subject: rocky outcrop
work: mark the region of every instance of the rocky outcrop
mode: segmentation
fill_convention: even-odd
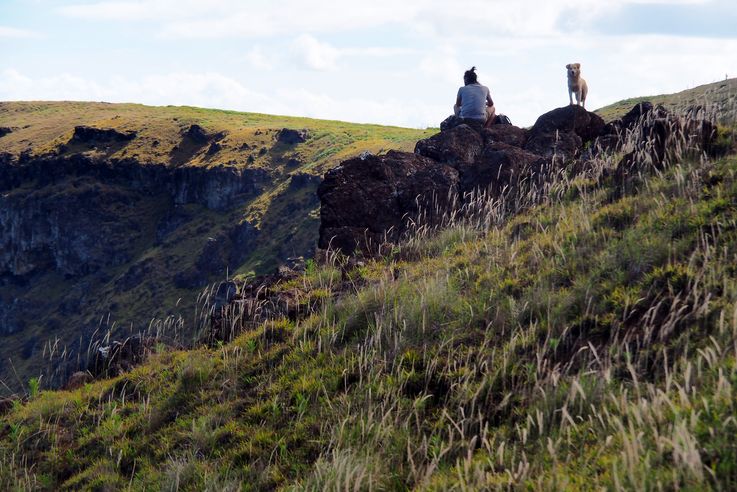
[[[77,371],[70,376],[63,388],[63,390],[72,391],[82,387],[89,383],[93,382],[94,378],[89,372],[85,371]]]
[[[216,210],[225,210],[257,195],[270,178],[264,171],[225,167],[203,168],[185,167],[175,168],[141,164],[135,161],[104,161],[77,155],[70,157],[51,156],[20,162],[6,157],[0,160],[0,239],[0,274],[23,278],[36,272],[55,271],[65,276],[76,277],[94,272],[103,267],[118,266],[130,261],[134,246],[144,233],[144,217],[127,212],[143,205],[152,196],[160,197],[159,203],[170,210],[157,228],[157,239],[162,242],[170,232],[187,220],[186,212],[176,205],[195,203]],[[233,238],[226,238],[224,248],[229,248],[223,269],[235,263],[230,250],[247,251],[254,228],[248,223],[247,238],[242,235],[243,227],[236,227]],[[134,283],[141,272],[131,271],[123,282],[126,286]],[[16,329],[8,314],[4,320],[5,332]],[[35,187],[32,193],[16,189],[32,181]],[[197,271],[198,284],[208,268],[204,267]]]
[[[531,153],[521,148],[503,143],[490,142],[484,149],[481,155],[473,162],[462,165],[459,169],[461,181],[460,188],[465,194],[478,189],[485,190],[493,196],[499,196],[507,187],[516,185],[520,180],[542,175],[544,170],[550,161],[536,154]]]
[[[190,143],[203,145],[203,146],[213,141],[223,138],[225,134],[221,132],[214,134],[208,133],[204,128],[197,124],[193,124],[182,134],[183,140],[187,141]]]
[[[578,157],[584,144],[592,141],[601,135],[606,124],[601,117],[576,105],[571,105],[559,108],[540,116],[529,132],[525,146],[525,150],[562,163]]]
[[[277,142],[282,143],[288,145],[294,145],[306,142],[309,137],[309,132],[305,129],[296,130],[296,129],[283,128],[277,132],[276,137]]]
[[[473,163],[482,152],[484,148],[484,139],[478,132],[466,124],[461,124],[450,129],[444,132],[439,133],[427,139],[421,140],[415,145],[415,153],[429,158],[441,163],[447,164],[453,166],[464,164]]]
[[[599,138],[601,147],[627,151],[613,172],[619,191],[623,191],[639,176],[654,169],[661,169],[680,158],[686,153],[711,153],[716,136],[716,128],[712,122],[703,119],[678,116],[667,111],[661,106],[654,106],[650,102],[637,105],[621,119],[611,123],[605,129],[608,133]]]
[[[0,138],[1,138],[11,133],[12,133],[13,130],[11,128],[7,127],[0,127]]]
[[[382,156],[370,155],[349,160],[328,172],[317,191],[321,202],[320,248],[332,247],[350,254],[357,249],[367,252],[379,252],[384,243],[397,241],[420,212],[426,214],[425,219],[431,223],[439,219],[456,189],[459,179],[457,170],[446,164],[439,163],[422,155],[392,151]]]
[[[197,203],[216,210],[224,210],[241,203],[258,194],[271,180],[267,172],[260,169],[246,169],[228,166],[205,167],[173,167],[145,164],[132,159],[97,159],[79,154],[70,156],[47,156],[25,160],[14,160],[9,154],[0,156],[0,193],[20,186],[24,183],[33,182],[39,187],[53,184],[72,177],[88,176],[109,183],[116,183],[149,193],[170,195],[176,204]]]
[[[207,147],[206,156],[212,156],[221,150],[222,146],[218,141],[224,138],[226,134],[225,132],[209,133],[200,125],[194,124],[182,133],[182,138],[179,144],[174,147],[169,154],[171,165],[176,166],[182,166],[191,160],[194,156],[202,151]]]
[[[201,340],[211,345],[221,342],[228,342],[243,331],[269,320],[282,319],[298,320],[304,318],[317,310],[324,298],[311,296],[311,291],[299,282],[293,282],[304,273],[304,260],[300,258],[291,258],[286,265],[282,266],[273,274],[257,276],[248,282],[238,286],[237,293],[227,298],[227,302],[215,306],[208,328],[201,336]],[[266,335],[271,338],[286,335],[269,330]],[[229,283],[222,286],[230,287]]]
[[[77,180],[71,186],[42,188],[33,193],[10,193],[0,197],[0,274],[9,274],[13,276],[26,276],[35,272],[53,270],[67,276],[79,276],[95,271],[101,267],[120,265],[130,260],[131,246],[140,236],[141,232],[134,217],[123,215],[112,217],[111,212],[116,203],[136,203],[136,193],[120,189],[108,188],[83,180]]]
[[[601,117],[578,106],[558,108],[539,117],[534,126],[528,130],[509,125],[493,125],[489,128],[451,116],[441,124],[441,132],[416,144],[415,155],[393,152],[383,156],[367,155],[347,161],[327,173],[318,191],[322,206],[319,247],[337,249],[349,255],[358,250],[368,255],[380,251],[380,244],[396,242],[411,224],[436,225],[456,202],[448,195],[458,191],[460,202],[474,197],[473,192],[480,190],[496,197],[523,184],[540,186],[549,174],[568,167],[573,171],[580,169],[584,160],[578,159],[586,146],[589,157],[598,150],[621,146],[625,139],[634,138],[636,145],[619,166],[618,176],[633,172],[632,166],[642,165],[644,152],[657,167],[668,159],[667,153],[675,139],[682,139],[686,148],[707,149],[714,137],[713,127],[706,121],[678,118],[648,104],[640,104],[619,121],[606,125]]]
[[[482,135],[485,144],[496,143],[501,143],[517,147],[524,148],[528,137],[528,131],[524,129],[511,125],[494,125],[483,130]]]
[[[129,131],[124,133],[113,129],[105,129],[83,126],[76,126],[72,137],[69,144],[84,144],[92,146],[103,145],[126,142],[133,140],[137,136],[137,132],[133,131]]]
[[[108,377],[114,377],[124,372],[129,371],[137,365],[141,364],[151,352],[157,343],[161,343],[161,339],[140,335],[136,335],[121,341],[113,341],[108,344],[95,347],[88,363],[86,374],[93,378]]]
[[[4,336],[11,335],[15,333],[22,332],[26,327],[26,322],[23,318],[23,315],[29,306],[27,301],[20,299],[13,299],[12,301],[4,302],[0,298],[0,336]]]
[[[307,188],[316,187],[322,182],[322,178],[320,176],[301,172],[293,174],[290,178],[289,185],[289,191],[295,191]]]

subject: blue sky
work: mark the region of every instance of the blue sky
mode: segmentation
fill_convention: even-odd
[[[362,1],[288,0],[278,1],[220,0],[201,1],[185,0],[0,0],[0,100],[97,100],[154,104],[177,104],[419,127],[437,125],[450,111],[464,70],[476,64],[481,82],[490,87],[498,109],[520,125],[530,125],[538,114],[568,102],[564,64],[579,61],[590,88],[588,107],[593,109],[626,97],[673,92],[737,75],[737,3],[733,0],[456,0],[382,0]]]

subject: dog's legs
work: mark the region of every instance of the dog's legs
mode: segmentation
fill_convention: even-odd
[[[569,88],[569,105],[573,105],[573,90],[572,92]]]
[[[587,98],[588,91],[588,87],[585,83],[581,90],[582,96],[582,107],[586,108],[585,107],[585,103]]]

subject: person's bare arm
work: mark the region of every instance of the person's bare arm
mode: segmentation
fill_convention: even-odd
[[[490,107],[494,106],[494,103],[490,95],[490,93],[487,93],[487,106]]]

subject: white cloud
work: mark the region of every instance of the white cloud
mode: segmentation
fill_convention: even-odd
[[[11,38],[24,39],[41,38],[40,33],[30,30],[17,28],[6,26],[0,26],[0,38]]]
[[[312,36],[308,35],[301,35],[292,42],[292,51],[297,62],[306,68],[318,71],[325,71],[337,69],[337,61],[340,55],[339,50],[327,43],[320,42]]]
[[[268,56],[261,46],[254,46],[248,51],[244,57],[244,60],[252,67],[258,70],[272,70],[274,67],[274,56]]]
[[[60,12],[67,16],[91,20],[118,21],[155,21],[161,23],[163,36],[178,38],[260,37],[281,35],[296,32],[337,32],[386,25],[404,25],[411,29],[440,34],[462,34],[475,29],[485,32],[505,32],[510,34],[549,33],[554,31],[556,18],[564,11],[598,12],[613,8],[622,3],[614,0],[524,0],[516,2],[497,0],[464,0],[451,3],[444,0],[405,0],[401,2],[390,0],[348,0],[338,3],[331,0],[285,0],[271,3],[218,0],[208,2],[164,0],[145,1],[105,1],[72,5],[61,7]]]
[[[470,67],[463,69],[458,61],[456,50],[450,46],[446,46],[437,51],[426,54],[420,61],[419,66],[420,71],[425,75],[431,77],[438,78],[452,85],[460,85],[462,81],[462,75],[464,71]]]
[[[332,0],[283,0],[269,3],[238,0],[211,0],[204,2],[197,0],[121,0],[74,4],[61,7],[59,11],[65,16],[97,21],[152,21],[160,24],[162,36],[175,38],[269,37],[301,32],[317,33],[340,32],[380,26],[402,26],[401,29],[432,36],[449,37],[465,37],[471,34],[481,37],[502,34],[513,37],[554,35],[560,32],[559,21],[562,16],[573,17],[583,26],[588,22],[615,12],[628,4],[704,4],[709,0],[520,0],[513,2],[506,0],[461,0],[454,2],[443,0],[404,0],[400,2],[392,0],[346,0],[338,3]]]

